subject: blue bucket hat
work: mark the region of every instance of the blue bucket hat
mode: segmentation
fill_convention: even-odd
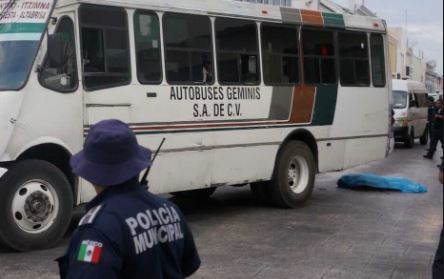
[[[91,127],[85,142],[83,150],[73,156],[70,161],[73,173],[96,185],[107,186],[118,185],[134,177],[139,175],[142,170],[151,166],[151,151],[139,145],[135,135],[128,125],[118,120],[104,120]]]

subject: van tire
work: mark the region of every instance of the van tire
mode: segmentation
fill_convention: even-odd
[[[409,148],[413,148],[414,146],[415,140],[413,127],[410,131],[408,138],[405,139],[404,143],[405,147]]]
[[[314,187],[316,170],[316,165],[315,158],[312,151],[307,144],[301,141],[290,141],[285,143],[278,155],[276,163],[272,182],[270,187],[273,200],[279,207],[288,208],[295,208],[301,205],[307,201],[311,195]]]
[[[25,160],[18,162],[12,166],[2,178],[0,182],[0,242],[12,249],[18,251],[27,251],[48,248],[55,246],[67,230],[71,220],[73,205],[73,194],[69,183],[63,172],[53,165],[45,161],[37,160]]]
[[[423,134],[420,139],[420,144],[423,145],[427,145],[429,138],[428,128],[426,128]]]

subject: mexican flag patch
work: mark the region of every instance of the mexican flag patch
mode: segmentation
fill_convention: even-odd
[[[86,241],[82,241],[82,243],[80,247],[77,259],[78,261],[91,263],[96,264],[98,264],[100,260],[101,255],[103,246],[102,243],[88,240],[84,240]]]

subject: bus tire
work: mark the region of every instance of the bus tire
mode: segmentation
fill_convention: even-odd
[[[272,199],[270,188],[270,181],[262,181],[260,182],[255,182],[250,184],[250,188],[252,196],[255,202],[259,203],[260,204],[265,204],[269,203]]]
[[[70,224],[73,207],[73,194],[69,183],[65,175],[55,166],[45,161],[37,160],[26,160],[15,163],[2,178],[0,182],[0,241],[10,248],[17,251],[27,251],[52,247],[62,238],[67,229]]]
[[[313,153],[306,143],[299,141],[289,141],[284,145],[279,153],[271,186],[271,191],[274,202],[279,206],[285,208],[294,208],[306,202],[311,195],[314,187],[316,170],[316,165]]]
[[[183,191],[169,193],[172,195],[176,197],[184,198],[197,199],[206,199],[210,197],[216,190],[218,188],[214,187],[210,187],[212,188],[195,189],[197,190]]]
[[[412,128],[409,133],[408,137],[406,138],[404,143],[405,147],[409,148],[413,148],[414,146],[415,141],[414,132],[413,128]]]

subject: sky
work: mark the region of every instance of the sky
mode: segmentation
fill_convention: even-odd
[[[437,61],[437,71],[443,75],[443,0],[365,0],[365,5],[378,15],[377,16],[386,20],[389,26],[393,27],[400,26],[405,26],[406,22],[406,10],[407,12],[407,25],[409,44],[414,48],[414,52],[417,56],[420,49],[424,52],[426,59],[432,59]],[[334,0],[336,3],[349,7],[349,0]],[[356,0],[359,5],[363,0]]]

